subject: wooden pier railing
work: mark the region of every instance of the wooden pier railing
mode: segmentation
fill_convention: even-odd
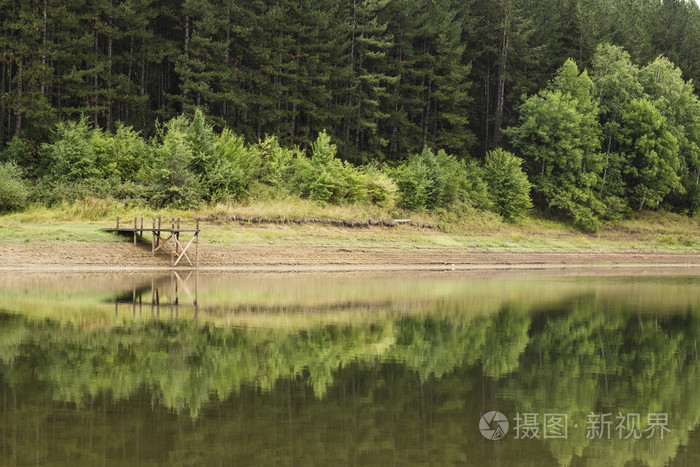
[[[116,228],[104,228],[103,231],[126,235],[133,235],[134,246],[140,236],[146,242],[145,234],[151,233],[151,252],[154,254],[161,249],[170,251],[171,255],[171,266],[176,267],[184,257],[191,267],[199,267],[199,238],[200,232],[199,223],[199,219],[196,219],[194,229],[181,228],[180,223],[180,218],[171,218],[170,228],[167,227],[167,218],[163,224],[163,219],[159,217],[156,225],[156,218],[152,218],[152,228],[144,227],[144,218],[140,217],[140,226],[139,223],[139,218],[135,217],[132,226],[120,224],[120,218],[117,217],[116,224]],[[194,263],[187,253],[189,249],[194,244]],[[181,234],[192,235],[188,242],[179,240]]]

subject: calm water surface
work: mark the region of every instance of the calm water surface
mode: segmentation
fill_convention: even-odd
[[[700,276],[611,276],[589,277],[507,276],[477,277],[451,273],[375,275],[350,274],[298,275],[173,274],[164,276],[132,275],[38,275],[26,273],[0,275],[0,466],[29,465],[501,465],[700,466]]]

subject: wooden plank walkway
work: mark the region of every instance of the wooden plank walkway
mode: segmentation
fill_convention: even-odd
[[[169,228],[167,226],[167,218],[164,226],[161,218],[159,217],[156,225],[156,218],[152,218],[152,228],[144,227],[144,218],[140,217],[140,227],[138,222],[139,218],[135,216],[133,226],[128,226],[120,225],[120,218],[117,217],[115,228],[102,228],[103,231],[119,234],[133,236],[134,245],[136,245],[139,236],[145,241],[147,240],[143,233],[151,233],[151,252],[154,254],[161,249],[170,251],[171,255],[171,266],[176,267],[184,257],[191,267],[199,267],[199,240],[200,230],[198,217],[194,229],[180,228],[180,218],[171,218],[171,224]],[[194,263],[187,253],[188,249],[194,244],[195,250]],[[180,234],[193,234],[188,242],[180,241]]]

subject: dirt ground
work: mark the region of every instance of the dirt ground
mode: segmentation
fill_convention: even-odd
[[[357,270],[366,269],[548,269],[582,266],[618,267],[629,266],[663,266],[700,268],[700,253],[612,252],[558,252],[554,251],[534,252],[496,252],[440,247],[412,248],[387,246],[365,247],[314,246],[298,244],[252,244],[230,245],[211,244],[203,242],[200,246],[200,268],[207,269],[253,270],[260,269],[288,270],[321,269]],[[0,244],[0,270],[69,269],[103,270],[118,269],[136,270],[170,268],[170,255],[159,253],[153,256],[148,245],[135,246],[130,243],[65,243],[48,244]]]

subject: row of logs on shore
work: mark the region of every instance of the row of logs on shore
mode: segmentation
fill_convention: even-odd
[[[225,220],[246,223],[295,224],[311,224],[313,223],[352,228],[367,228],[373,226],[395,227],[400,224],[409,225],[413,227],[432,229],[438,229],[438,225],[417,222],[413,222],[408,219],[387,220],[381,219],[368,219],[367,221],[326,218],[304,217],[292,217],[288,218],[276,217],[246,216],[240,215],[227,216]],[[217,221],[212,218],[207,221]]]

